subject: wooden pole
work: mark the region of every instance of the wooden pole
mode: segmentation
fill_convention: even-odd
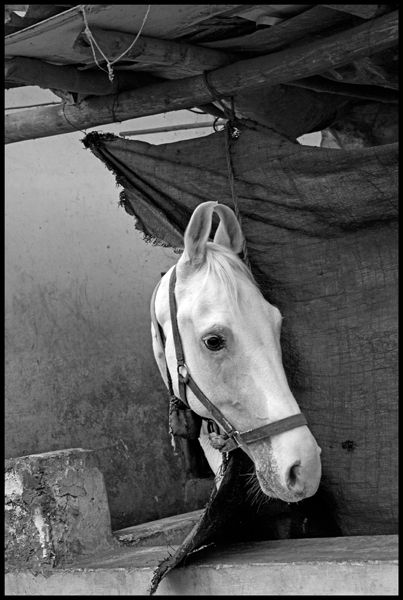
[[[95,45],[94,50],[98,62],[105,62],[104,55],[111,61],[115,60],[125,52],[123,60],[131,60],[148,65],[151,68],[158,68],[162,70],[168,68],[177,74],[169,78],[181,78],[201,73],[206,70],[213,70],[235,62],[236,56],[224,52],[189,44],[140,36],[134,45],[130,48],[136,36],[130,34],[91,27],[91,33],[103,54],[103,56]],[[94,63],[94,55],[85,33],[81,32],[72,47],[82,56],[82,62],[89,64]]]
[[[315,6],[306,11],[273,27],[261,29],[250,34],[234,38],[207,43],[207,47],[230,52],[236,52],[267,53],[281,50],[281,48],[311,35],[324,35],[323,30],[332,27],[338,26],[349,23],[349,27],[353,27],[359,19],[352,19],[350,15],[321,6]]]
[[[48,63],[41,60],[23,57],[5,58],[5,80],[30,85],[37,85],[43,88],[50,89],[64,90],[85,95],[95,95],[100,96],[114,94],[122,90],[135,89],[162,80],[150,74],[142,72],[116,71],[113,82],[110,81],[107,73],[100,70],[89,70],[81,71],[72,66],[59,66]]]
[[[229,97],[245,90],[258,89],[263,86],[279,84],[315,75],[327,70],[335,68],[388,48],[396,44],[398,40],[398,10],[394,12],[323,40],[269,55],[239,62],[210,72],[209,81],[220,97]],[[210,102],[214,97],[206,86],[203,76],[199,75],[174,81],[170,81],[111,96],[93,98],[74,105],[36,109],[6,116],[6,143],[13,143],[19,141],[71,132],[82,129],[149,115],[184,109]]]
[[[124,137],[137,135],[155,134],[155,133],[180,131],[193,129],[214,127],[214,125],[219,126],[225,126],[226,120],[222,119],[214,123],[214,121],[194,123],[189,123],[178,125],[161,127],[144,129],[123,131],[119,132],[119,135]]]
[[[388,88],[372,85],[354,84],[338,82],[319,76],[315,76],[288,82],[286,85],[308,89],[324,93],[329,93],[337,95],[344,95],[353,98],[358,98],[364,100],[395,104],[399,104],[399,91]]]
[[[393,6],[387,5],[359,5],[321,5],[327,8],[343,12],[354,15],[360,17],[364,19],[372,19],[376,17],[380,16],[390,11]]]

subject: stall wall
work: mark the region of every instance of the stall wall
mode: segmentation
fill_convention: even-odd
[[[149,313],[149,303],[153,289],[159,278],[179,257],[171,250],[146,244],[134,227],[134,220],[118,206],[119,194],[113,175],[81,143],[83,132],[6,145],[6,458],[73,447],[96,450],[106,481],[114,529],[202,507],[207,495],[189,494],[184,457],[173,455],[167,428],[168,401],[166,391],[152,356]],[[196,115],[185,111],[161,117],[142,119],[101,128],[111,132],[197,120]],[[6,107],[57,100],[53,94],[37,87],[7,91]],[[149,137],[155,143],[208,134],[208,129]]]

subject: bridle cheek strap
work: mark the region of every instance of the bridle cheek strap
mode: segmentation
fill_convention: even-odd
[[[171,273],[169,284],[169,303],[173,337],[177,362],[178,377],[180,400],[189,407],[186,396],[186,387],[188,386],[195,396],[203,405],[226,434],[215,435],[217,444],[211,444],[222,452],[229,452],[240,447],[252,458],[250,451],[246,445],[266,438],[308,424],[304,415],[300,413],[263,426],[259,428],[241,433],[234,428],[219,409],[215,406],[211,402],[200,389],[194,381],[186,364],[177,318],[177,305],[175,296],[176,274],[176,264]]]

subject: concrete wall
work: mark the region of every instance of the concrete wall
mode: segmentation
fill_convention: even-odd
[[[170,250],[146,244],[134,227],[134,220],[118,207],[119,193],[111,173],[79,142],[85,133],[77,133],[6,145],[6,458],[74,447],[96,449],[106,481],[114,529],[198,508],[201,503],[185,499],[185,464],[183,458],[173,456],[167,429],[168,400],[152,355],[149,319],[149,299],[162,271],[166,271],[179,258]],[[101,128],[111,132],[207,119],[185,111],[164,116],[140,119]],[[6,107],[58,100],[51,92],[29,87],[6,92]],[[142,140],[158,143],[211,133],[205,129],[181,133],[152,135]]]

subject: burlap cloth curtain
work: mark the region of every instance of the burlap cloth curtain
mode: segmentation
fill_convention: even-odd
[[[312,431],[322,449],[323,478],[321,488],[332,497],[340,535],[396,534],[397,516],[397,173],[397,144],[356,150],[323,149],[298,145],[273,132],[247,122],[240,126],[239,138],[231,142],[231,156],[244,233],[253,272],[267,299],[279,307],[284,317],[282,332],[283,361],[290,385],[302,411],[306,414]],[[116,174],[124,189],[121,198],[126,210],[137,218],[136,226],[150,239],[175,247],[181,247],[183,232],[195,207],[202,202],[214,199],[233,208],[226,161],[224,131],[204,137],[157,146],[95,133],[87,135],[83,143]]]

